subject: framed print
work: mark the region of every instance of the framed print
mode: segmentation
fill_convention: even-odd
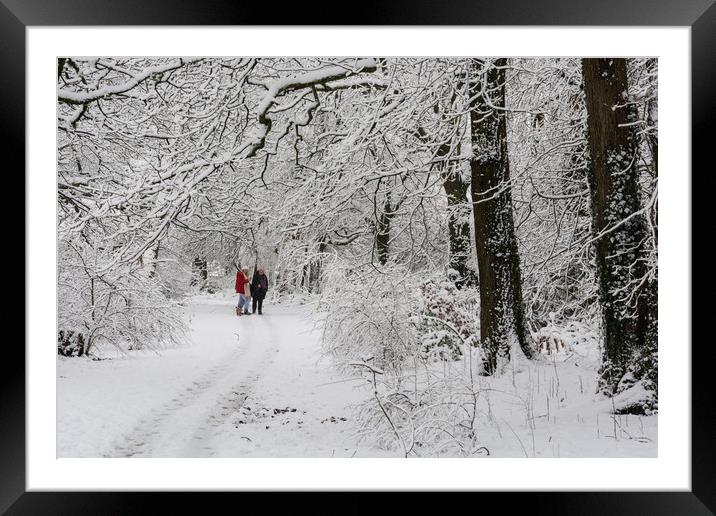
[[[705,160],[714,86],[713,44],[716,10],[709,1],[589,5],[571,2],[428,5],[360,5],[347,25],[322,15],[322,6],[278,8],[215,2],[143,3],[3,2],[4,126],[8,148],[24,148],[26,208],[26,349],[11,348],[4,388],[2,508],[13,514],[138,508],[139,495],[91,491],[469,491],[498,498],[514,490],[538,512],[713,514],[712,390],[707,383],[708,348],[691,338],[691,166]]]

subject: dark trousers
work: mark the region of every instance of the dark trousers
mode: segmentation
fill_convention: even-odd
[[[262,311],[263,298],[258,298],[255,296],[253,297],[252,298],[252,313],[255,313],[258,306],[258,311],[260,315]]]

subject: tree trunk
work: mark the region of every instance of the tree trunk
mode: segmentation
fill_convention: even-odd
[[[309,248],[307,243],[304,248],[304,262],[302,268],[300,283],[300,288],[304,289],[310,292],[310,282],[311,280],[310,271]]]
[[[196,256],[192,263],[192,273],[191,286],[199,285],[203,285],[207,278],[208,277],[207,260],[198,256]]]
[[[153,250],[153,258],[152,267],[148,275],[152,278],[156,277],[157,274],[158,262],[161,241],[157,240]]]
[[[472,68],[472,80],[470,86],[470,108],[472,153],[471,162],[471,187],[480,290],[480,311],[481,339],[486,358],[483,374],[492,374],[509,361],[511,346],[517,341],[527,357],[533,358],[534,351],[524,317],[520,266],[513,218],[507,149],[505,101],[505,74],[506,59],[497,59],[492,66],[477,60]]]
[[[655,180],[658,176],[658,139],[657,135],[654,131],[646,130],[646,142],[649,148],[651,155],[651,172]],[[646,117],[647,128],[653,128],[658,126],[657,109],[657,99],[658,95],[656,91],[657,86],[655,82],[653,85],[653,97],[647,102],[646,109],[647,110]],[[658,72],[658,60],[654,58],[647,60],[647,68],[652,71],[655,76]]]
[[[458,167],[448,167],[446,164],[443,168],[443,186],[446,194],[448,206],[448,226],[450,250],[448,267],[456,272],[455,283],[457,288],[477,285],[477,280],[474,269],[468,264],[471,258],[470,241],[470,226],[469,221],[470,207],[467,203],[467,198],[466,194],[469,187],[468,183],[462,178]],[[447,155],[449,151],[449,146],[441,146],[436,157],[442,157]]]
[[[627,104],[627,64],[625,59],[582,59],[582,65],[588,120],[588,138],[591,160],[589,177],[598,279],[604,331],[604,344],[599,391],[606,393],[615,393],[635,353],[646,346],[655,349],[657,340],[657,322],[656,317],[657,293],[655,280],[648,280],[636,291],[637,284],[646,277],[647,272],[644,260],[640,259],[647,234],[646,220],[640,210],[637,162],[637,136],[631,124],[636,121],[636,113],[632,105]]]
[[[441,143],[434,154],[443,180],[443,186],[446,194],[448,209],[449,256],[448,268],[456,272],[453,279],[458,290],[464,286],[477,286],[476,272],[470,264],[472,256],[470,247],[471,243],[471,233],[469,219],[472,213],[467,197],[469,182],[463,179],[460,169],[460,145],[459,140],[456,146],[458,159],[451,158],[452,142],[448,141]],[[428,141],[428,133],[420,126],[416,132],[419,138],[424,141]],[[457,87],[461,88],[464,83],[464,78],[460,78],[457,82]],[[449,104],[454,105],[456,95],[454,93]],[[440,111],[437,103],[434,107],[434,112]],[[456,122],[448,122],[452,124]]]
[[[311,261],[310,266],[310,283],[309,292],[314,293],[320,292],[322,275],[323,254],[326,250],[327,246],[326,242],[327,238],[324,234],[319,241],[318,248],[318,256]]]
[[[390,228],[391,219],[393,215],[391,204],[390,192],[387,192],[383,211],[380,215],[377,227],[376,236],[376,249],[378,260],[381,265],[385,265],[387,263],[389,252]]]

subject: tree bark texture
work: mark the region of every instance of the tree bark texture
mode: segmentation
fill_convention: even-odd
[[[473,63],[470,90],[470,111],[472,154],[470,162],[471,170],[471,187],[480,291],[480,309],[481,341],[486,357],[484,374],[496,373],[499,364],[506,364],[510,359],[510,349],[516,341],[527,357],[532,358],[535,353],[524,315],[520,266],[513,216],[511,195],[509,162],[507,150],[507,134],[505,104],[506,59],[497,59],[491,65],[477,60]]]
[[[595,247],[600,299],[603,320],[604,342],[603,361],[600,373],[600,391],[608,393],[615,393],[635,353],[647,347],[655,349],[657,341],[657,289],[656,280],[647,279],[646,265],[642,253],[647,236],[646,219],[640,208],[637,162],[638,142],[633,123],[638,119],[633,105],[628,104],[627,63],[625,59],[582,59],[582,65],[588,120],[588,138],[591,160],[589,173],[592,213],[592,229]]]

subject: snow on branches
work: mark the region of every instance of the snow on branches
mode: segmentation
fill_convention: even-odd
[[[433,396],[447,411],[447,386],[470,385],[468,371],[434,384],[434,367],[481,360],[479,293],[490,288],[488,270],[480,272],[476,257],[510,259],[511,277],[521,277],[521,292],[511,291],[513,311],[534,340],[580,342],[579,331],[591,333],[602,317],[594,241],[604,236],[593,233],[587,115],[580,61],[572,58],[477,60],[466,58],[65,58],[58,59],[58,236],[60,245],[61,337],[69,353],[77,353],[79,334],[86,352],[100,342],[136,348],[161,335],[178,341],[183,330],[176,298],[182,290],[169,271],[190,268],[190,262],[214,263],[228,276],[240,265],[269,267],[275,291],[320,297],[325,312],[325,343],[339,363],[350,362],[374,379],[380,396],[375,405],[406,453],[438,438],[405,434],[416,421],[420,395]],[[629,60],[627,103],[635,107],[632,123],[637,141],[633,172],[638,173],[638,211],[617,212],[605,235],[642,215],[646,221],[643,246],[622,261],[629,278],[615,294],[627,311],[636,309],[631,294],[657,279],[657,132],[656,63],[652,60]],[[475,205],[502,200],[493,217],[515,228],[508,255],[489,246],[500,238],[476,239]],[[487,178],[488,190],[475,192],[471,164],[497,163],[504,155],[506,175]],[[423,386],[405,394],[406,372],[418,362],[430,370]],[[472,131],[493,118],[506,125],[488,142]],[[480,448],[476,436],[459,438],[461,453]],[[491,311],[496,319],[507,312],[498,298]],[[646,354],[654,364],[655,349]],[[507,290],[494,288],[497,298]],[[429,417],[449,417],[443,411]]]

